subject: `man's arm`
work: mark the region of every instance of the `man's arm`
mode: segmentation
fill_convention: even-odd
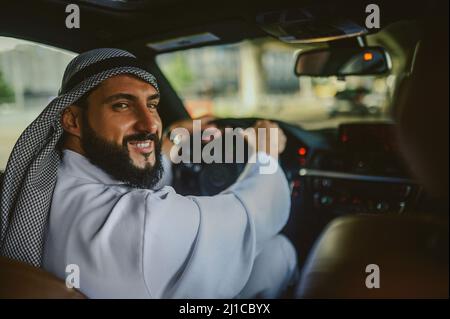
[[[167,187],[158,192],[149,194],[146,198],[146,213],[144,234],[143,265],[144,279],[153,298],[231,298],[238,294],[248,280],[255,258],[265,241],[276,235],[287,221],[290,205],[289,189],[284,174],[274,158],[260,151],[257,163],[249,163],[243,174],[234,185],[222,193],[211,197],[185,197],[178,195],[172,188]],[[277,168],[273,174],[261,174],[260,169],[268,160],[275,161]]]

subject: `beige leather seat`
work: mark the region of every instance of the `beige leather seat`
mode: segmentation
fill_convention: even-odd
[[[19,298],[23,299],[28,298],[37,298],[41,299],[46,298],[51,298],[55,299],[59,298],[72,299],[85,299],[84,295],[75,289],[71,289],[67,288],[64,282],[50,274],[40,269],[36,268],[24,263],[9,259],[4,257],[0,257],[0,298]]]
[[[448,223],[422,216],[416,217],[402,218],[393,216],[351,216],[335,220],[325,231],[309,258],[303,274],[298,297],[307,298],[448,298]],[[369,265],[378,265],[379,275],[379,288],[369,289],[366,285],[366,279],[375,272]],[[369,287],[373,281],[369,278]]]
[[[406,80],[398,97],[395,113],[403,153],[416,177],[442,205],[442,212],[432,215],[426,211],[404,216],[355,216],[340,218],[331,223],[323,233],[312,251],[304,268],[298,292],[299,298],[448,298],[449,252],[448,190],[449,142],[449,110],[448,17],[448,2],[445,1],[447,8],[436,13],[425,24],[427,28],[417,54],[412,76]],[[379,268],[379,288],[367,288],[366,280],[369,275],[374,274],[373,268],[366,272],[366,266],[375,263]]]

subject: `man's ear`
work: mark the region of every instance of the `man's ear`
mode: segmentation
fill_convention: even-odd
[[[81,116],[83,116],[83,112],[81,108],[75,105],[71,105],[66,108],[63,112],[61,118],[61,124],[65,132],[70,135],[74,136],[81,137]]]

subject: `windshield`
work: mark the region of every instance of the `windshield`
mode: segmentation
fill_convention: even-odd
[[[296,77],[293,72],[296,54],[300,49],[270,38],[257,39],[236,44],[213,46],[163,54],[157,57],[158,64],[171,84],[182,99],[189,114],[194,118],[209,115],[217,117],[255,117],[276,119],[295,124],[307,129],[316,129],[336,127],[343,122],[377,120],[388,120],[390,102],[393,80],[393,76],[351,76],[340,79],[333,77],[316,78],[310,77]]]

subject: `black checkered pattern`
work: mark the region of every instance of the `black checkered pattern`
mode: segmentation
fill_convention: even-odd
[[[4,256],[28,263],[37,267],[41,267],[45,236],[53,191],[55,185],[60,158],[56,146],[63,133],[63,129],[60,123],[61,112],[76,101],[87,92],[108,78],[120,74],[132,74],[154,86],[158,90],[157,84],[154,76],[147,71],[134,67],[120,67],[107,70],[90,77],[79,84],[67,93],[56,97],[26,129],[19,138],[15,145],[7,163],[1,188],[0,207],[0,254]],[[62,85],[68,82],[73,75],[87,66],[108,58],[125,56],[134,57],[131,53],[117,49],[96,49],[79,55],[70,62],[64,74]]]

